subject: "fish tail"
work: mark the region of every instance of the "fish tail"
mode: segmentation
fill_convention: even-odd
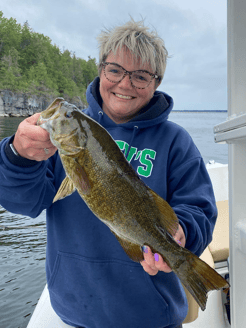
[[[188,256],[187,256],[185,261],[177,268],[173,270],[178,276],[183,284],[194,298],[204,312],[206,307],[207,297],[207,292],[214,290],[218,290],[222,288],[228,288],[229,286],[228,282],[212,268],[193,253],[189,252]]]

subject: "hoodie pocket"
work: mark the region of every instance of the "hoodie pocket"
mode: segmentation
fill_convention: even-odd
[[[58,252],[53,272],[48,282],[52,306],[60,317],[65,321],[76,326],[83,326],[91,328],[111,327],[124,328],[162,327],[169,324],[168,306],[162,295],[158,292],[140,264],[116,259],[94,259],[66,253]]]

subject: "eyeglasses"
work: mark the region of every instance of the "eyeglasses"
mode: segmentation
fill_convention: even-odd
[[[104,74],[107,79],[111,82],[116,83],[118,83],[123,80],[128,73],[132,86],[139,89],[143,89],[149,86],[151,82],[154,78],[157,79],[159,78],[158,75],[149,72],[144,70],[140,70],[132,71],[130,72],[126,70],[121,66],[115,63],[104,62],[102,65],[104,69]]]

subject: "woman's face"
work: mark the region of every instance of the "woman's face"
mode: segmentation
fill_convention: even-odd
[[[111,82],[105,77],[103,68],[100,75],[100,92],[103,102],[103,111],[117,124],[126,122],[135,116],[140,109],[147,105],[153,96],[154,92],[157,88],[155,79],[152,80],[149,86],[144,89],[138,89],[132,86],[129,75],[126,75],[122,81],[115,83]],[[115,53],[117,54],[110,53],[105,62],[116,63],[128,71],[145,70],[151,73],[154,73],[149,64],[142,64],[141,61],[131,54],[127,48],[123,48]]]

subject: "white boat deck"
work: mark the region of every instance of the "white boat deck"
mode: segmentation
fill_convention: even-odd
[[[190,323],[186,324],[183,324],[183,328],[231,328],[231,325],[229,324],[225,310],[223,306],[222,300],[223,294],[222,296],[223,291],[212,291],[209,295],[207,303],[206,310],[204,311],[199,310],[198,318],[194,321]]]
[[[204,312],[200,310],[198,317],[193,323],[183,324],[183,328],[231,328],[227,320],[225,312],[222,303],[222,292],[218,291],[214,291],[209,294],[206,310]],[[51,306],[48,291],[46,285],[44,290],[32,317],[27,327],[28,328],[70,328],[72,327],[66,324],[56,315]]]

